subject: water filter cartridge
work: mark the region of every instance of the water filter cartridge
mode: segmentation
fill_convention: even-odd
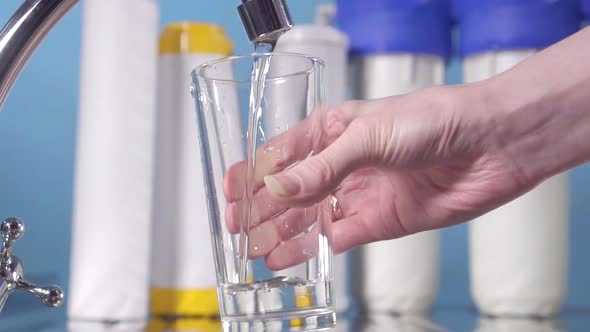
[[[564,173],[553,177],[523,196],[473,221],[469,226],[469,236],[471,291],[478,308],[486,314],[499,315],[549,316],[559,311],[565,299],[567,282],[569,189],[568,174]],[[507,70],[535,52],[534,50],[522,50],[518,51],[497,51],[469,56],[464,61],[464,82],[473,82],[485,79]]]
[[[306,54],[323,60],[325,67],[325,87],[327,107],[331,108],[339,105],[347,99],[347,71],[349,44],[347,36],[342,32],[330,25],[335,11],[335,7],[331,5],[319,5],[317,9],[316,23],[308,25],[295,25],[292,29],[281,36],[275,48],[276,52],[285,52]]]
[[[158,6],[155,0],[87,0],[83,2],[80,98],[78,125],[71,249],[71,264],[68,309],[69,320],[132,321],[145,320],[147,316],[148,294],[153,155],[156,78],[157,42],[159,21]]]
[[[351,80],[355,99],[371,99],[407,93],[418,89],[442,84],[444,77],[444,65],[450,49],[450,8],[447,1],[402,1],[398,2],[377,0],[358,2],[340,0],[338,10],[340,26],[348,35],[351,41]],[[430,231],[394,240],[370,244],[356,250],[353,255],[354,293],[364,311],[374,313],[422,313],[430,309],[437,291],[438,273],[439,231]]]
[[[383,54],[356,56],[351,59],[352,82],[355,98],[362,99],[373,99],[409,93],[424,88],[442,84],[444,81],[445,63],[445,59],[434,55],[426,55],[407,53],[397,53],[395,54]]]
[[[166,25],[160,38],[160,46],[156,136],[154,192],[154,214],[151,277],[151,313],[157,316],[211,316],[219,314],[216,286],[216,276],[210,236],[207,203],[198,137],[194,99],[189,92],[191,81],[190,72],[201,64],[232,54],[232,44],[221,27],[211,24],[183,22]]]
[[[473,221],[469,226],[469,237],[471,292],[476,304],[482,313],[497,316],[528,316],[543,317],[553,315],[561,309],[566,294],[568,250],[569,196],[568,174],[564,173],[549,179],[527,194]],[[515,0],[501,3],[494,1],[482,1],[475,4],[470,1],[458,1],[456,7],[461,33],[460,53],[464,58],[463,64],[464,82],[474,82],[486,79],[509,69],[541,49],[556,42],[577,30],[580,25],[581,16],[576,1],[564,1],[544,2]]]
[[[349,45],[347,36],[330,25],[335,9],[334,5],[320,5],[317,9],[316,23],[311,25],[297,25],[280,37],[274,51],[306,54],[323,60],[325,65],[325,75],[326,107],[331,108],[337,106],[346,100],[347,80],[347,57]],[[347,272],[348,254],[342,254],[334,257],[333,262],[334,267],[335,303],[337,312],[341,313],[346,311],[349,306],[349,287],[350,279]],[[287,272],[287,275],[298,275],[305,278],[305,263],[294,269],[301,269],[300,273]],[[273,118],[266,121],[284,121],[289,124],[288,119]],[[280,129],[284,125],[277,124]],[[268,126],[272,129],[276,126]]]

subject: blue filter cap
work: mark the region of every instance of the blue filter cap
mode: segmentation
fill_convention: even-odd
[[[542,49],[555,43],[579,30],[582,19],[582,14],[580,8],[580,0],[453,0],[453,12],[459,25],[460,33],[460,40],[459,53],[463,57],[482,52],[507,49]]]
[[[358,55],[392,53],[412,53],[436,55],[446,59],[450,56],[451,42],[451,27],[450,0],[337,0],[337,26],[348,35],[351,45],[351,54]]]
[[[583,3],[583,10],[586,16],[586,20],[590,21],[590,0],[584,0]]]

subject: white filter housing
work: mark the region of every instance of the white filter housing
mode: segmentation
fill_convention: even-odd
[[[566,296],[568,249],[569,209],[569,192],[568,173],[563,173],[548,180],[527,194],[477,219],[469,225],[471,292],[480,311],[490,315],[527,316],[546,317],[557,313],[561,308]],[[472,82],[483,80],[509,69],[533,54],[535,50],[492,52],[471,56],[464,60],[464,82]]]
[[[153,0],[86,0],[83,4],[81,75],[73,217],[70,282],[68,301],[68,313],[70,320],[91,321],[141,321],[147,318],[149,267],[154,127],[159,18],[157,2]]]
[[[298,53],[309,55],[323,60],[325,67],[324,83],[326,96],[326,107],[332,108],[344,102],[347,98],[347,59],[349,44],[347,36],[329,25],[333,13],[334,7],[330,5],[318,6],[318,15],[316,24],[310,25],[296,25],[279,39],[275,51],[279,52]],[[334,257],[333,262],[335,286],[334,292],[335,296],[336,311],[341,313],[347,310],[349,306],[348,286],[350,282],[347,271],[348,267],[348,254],[342,254]],[[295,275],[305,277],[306,266],[303,264],[286,271],[281,271],[277,274]],[[291,121],[283,115],[282,122],[270,127],[287,129],[296,121]],[[265,121],[278,121],[270,117]],[[293,112],[293,116],[299,118],[297,114]]]
[[[357,249],[354,255],[353,266],[355,273],[354,288],[355,296],[359,301],[363,310],[373,313],[421,313],[429,311],[436,295],[438,284],[439,231],[429,231],[393,240],[369,244]],[[443,84],[444,76],[444,59],[435,56],[397,53],[361,56],[352,59],[352,79],[355,97],[359,99],[373,99],[408,93],[418,89]]]
[[[348,41],[346,36],[334,28],[329,26],[313,25],[296,25],[279,39],[275,51],[279,52],[298,53],[310,55],[323,60],[325,67],[325,73],[324,82],[327,106],[330,108],[337,106],[347,100],[347,65]]]

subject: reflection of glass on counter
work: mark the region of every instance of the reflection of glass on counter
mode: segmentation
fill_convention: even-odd
[[[499,318],[481,317],[478,326],[474,332],[511,332],[515,331],[522,332],[560,332],[564,330],[557,321],[548,319],[536,319],[538,320],[530,319],[508,318]]]

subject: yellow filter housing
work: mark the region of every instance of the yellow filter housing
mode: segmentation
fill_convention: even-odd
[[[233,45],[231,41],[227,36],[223,28],[219,25],[207,23],[189,22],[180,22],[167,25],[164,29],[161,35],[159,48],[160,54],[183,54],[206,53],[217,54],[227,56],[231,55],[233,50]]]
[[[157,315],[192,316],[210,316],[219,314],[219,304],[217,296],[217,292],[215,288],[209,289],[174,289],[152,288],[150,294],[150,306],[151,312]]]
[[[214,24],[193,22],[177,22],[165,26],[159,38],[158,101],[157,136],[154,216],[153,230],[156,236],[152,245],[152,277],[150,297],[150,309],[153,316],[192,317],[219,316],[219,310],[213,261],[208,238],[194,239],[201,234],[208,234],[206,201],[199,182],[202,177],[198,163],[201,159],[193,145],[197,144],[197,137],[192,99],[186,88],[190,83],[190,71],[200,64],[232,54],[233,45],[222,27]],[[175,183],[194,183],[195,189],[189,190]],[[174,257],[174,263],[170,264],[170,257]],[[195,220],[203,220],[199,225]]]

